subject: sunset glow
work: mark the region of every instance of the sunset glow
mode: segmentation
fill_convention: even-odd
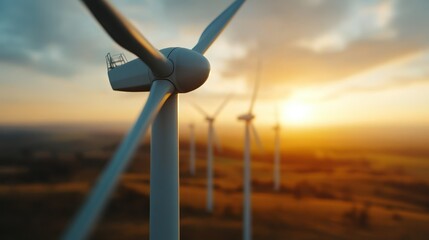
[[[205,84],[193,92],[180,97],[183,102],[180,113],[184,122],[190,122],[199,117],[192,108],[186,107],[186,102],[198,101],[206,110],[215,109],[227,95],[234,94],[236,98],[229,103],[220,121],[234,127],[236,112],[247,108],[255,80],[255,60],[259,57],[263,64],[261,75],[263,83],[259,89],[257,105],[266,104],[255,112],[258,119],[267,124],[272,122],[273,107],[280,98],[279,114],[282,122],[291,126],[352,125],[376,124],[385,125],[429,125],[428,111],[429,97],[427,93],[429,56],[426,26],[422,23],[427,22],[427,0],[410,4],[406,1],[387,0],[367,1],[336,1],[279,1],[268,4],[260,1],[248,1],[237,17],[205,55],[210,60],[211,70],[210,76]],[[0,88],[0,125],[25,125],[59,123],[81,123],[132,122],[144,103],[148,93],[135,93],[113,92],[109,84],[104,58],[106,53],[124,53],[130,61],[135,57],[106,36],[100,27],[83,9],[78,1],[46,1],[34,7],[33,3],[11,4],[3,9],[0,48],[1,71]],[[192,47],[205,27],[218,13],[213,9],[224,9],[227,1],[191,1],[200,8],[211,9],[200,15],[177,3],[168,1],[116,1],[117,6],[158,49],[170,46]],[[36,7],[37,11],[28,12],[33,24],[28,30],[27,19],[15,12]],[[50,34],[35,34],[33,29],[50,29]],[[263,51],[257,51],[258,42],[263,45]],[[50,24],[59,21],[62,28],[57,28],[58,24]],[[160,15],[170,17],[160,19]]]
[[[286,102],[286,103],[282,105],[281,114],[281,121],[287,124],[298,125],[305,125],[310,123],[313,119],[312,120],[311,108],[309,105],[303,104],[299,102]]]

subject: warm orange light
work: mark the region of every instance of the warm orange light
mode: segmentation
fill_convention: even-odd
[[[288,102],[282,105],[281,114],[281,120],[286,123],[296,125],[301,125],[309,123],[311,120],[311,107],[308,105],[302,103],[291,101],[293,102]]]

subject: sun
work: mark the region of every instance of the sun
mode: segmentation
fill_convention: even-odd
[[[282,105],[281,114],[281,118],[282,122],[289,124],[298,125],[303,125],[308,124],[311,120],[311,108],[309,105],[298,102],[291,101],[283,104]]]

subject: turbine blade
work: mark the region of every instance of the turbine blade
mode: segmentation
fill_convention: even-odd
[[[254,105],[257,97],[257,95],[259,88],[261,69],[261,62],[260,58],[258,58],[257,63],[256,69],[256,73],[255,84],[252,97],[251,102],[249,109],[249,114],[251,114],[253,110]]]
[[[252,124],[254,123],[250,123],[251,127],[251,131],[254,137],[255,137],[255,141],[258,146],[261,150],[263,150],[263,146],[259,136],[254,125]]]
[[[116,185],[121,175],[126,168],[138,146],[140,138],[146,133],[150,125],[154,120],[162,106],[174,90],[174,86],[169,81],[157,80],[152,85],[149,97],[140,115],[132,128],[124,139],[108,165],[96,183],[85,203],[65,234],[62,239],[69,240],[82,239],[86,239],[95,223],[102,211],[108,199]]]
[[[218,136],[215,127],[213,130],[213,138],[216,148],[220,153],[221,151],[222,153],[223,149]]]
[[[216,39],[220,34],[235,14],[241,6],[246,0],[236,0],[215,19],[211,22],[203,32],[199,39],[198,43],[196,45],[193,50],[198,52],[204,54],[206,51]]]
[[[209,116],[201,107],[194,103],[192,103],[192,105],[196,110],[207,118],[208,116],[209,118]]]
[[[156,77],[164,77],[170,75],[173,69],[172,65],[168,59],[154,47],[150,43],[133,25],[112,6],[104,0],[82,0],[82,1],[105,30],[116,43],[133,53],[149,66]]]
[[[231,99],[231,95],[228,95],[222,103],[218,108],[213,116],[214,118],[218,116],[216,115],[219,115],[222,110],[230,100]]]

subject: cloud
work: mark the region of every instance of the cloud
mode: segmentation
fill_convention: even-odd
[[[348,1],[322,1],[310,7],[307,1],[286,1],[249,1],[247,6],[243,8],[233,25],[236,30],[229,33],[226,37],[232,42],[238,42],[247,48],[247,54],[241,58],[230,59],[223,70],[225,78],[234,78],[244,75],[250,85],[253,72],[250,62],[259,57],[264,61],[264,72],[265,88],[280,88],[292,90],[325,83],[340,81],[361,73],[384,65],[393,59],[398,59],[423,50],[428,47],[429,33],[424,25],[429,21],[429,15],[422,9],[428,9],[429,2],[420,0],[403,1],[399,0],[375,1],[352,0]],[[318,51],[312,48],[304,48],[295,44],[303,39],[318,39],[319,46],[315,47]],[[262,49],[257,49],[255,42],[261,42]]]
[[[363,73],[358,74],[349,78],[345,79],[329,84],[322,85],[317,87],[306,94],[309,101],[314,101],[318,102],[335,100],[339,98],[353,94],[384,91],[401,88],[417,84],[425,84],[429,83],[429,48],[425,51],[415,53],[403,58],[392,61],[384,65]]]
[[[428,75],[419,77],[404,76],[404,77],[391,78],[389,83],[382,83],[367,85],[363,84],[359,85],[353,85],[344,87],[341,89],[336,91],[332,91],[329,93],[320,97],[314,98],[309,101],[319,102],[323,101],[327,101],[336,100],[343,97],[348,96],[352,94],[361,94],[375,92],[379,92],[401,88],[414,85],[414,84],[429,83],[429,73]]]
[[[325,33],[313,39],[303,39],[298,41],[297,45],[317,52],[323,52],[342,51],[352,42],[362,39],[368,39],[370,38],[383,40],[393,38],[395,35],[395,31],[390,26],[395,14],[395,0],[381,0],[374,2],[369,2],[363,1],[358,4],[356,3],[350,8],[349,13],[345,19],[339,22],[339,24]]]
[[[47,0],[31,1],[19,0],[2,0],[0,4],[0,63],[15,64],[32,68],[44,73],[67,78],[72,75],[77,74],[88,68],[104,64],[104,57],[107,52],[126,52],[130,59],[132,55],[112,41],[80,1],[57,0],[55,1]],[[183,42],[194,44],[204,28],[212,19],[205,21],[199,19],[213,18],[227,6],[229,1],[191,1],[187,2],[147,0],[143,1],[132,0],[120,1],[116,0],[112,2],[115,7],[141,30],[144,35],[156,46],[160,48],[172,45],[181,46]],[[188,29],[190,25],[195,31],[195,36],[188,37],[186,31],[183,35],[182,29]],[[186,15],[190,5],[192,7],[193,16]],[[202,9],[202,11],[195,11],[195,9]]]
[[[110,50],[114,49],[116,46],[106,35],[79,1],[71,1],[61,0],[53,1],[47,0],[31,1],[17,0],[19,1],[8,0],[0,1],[0,62],[25,66],[49,74],[66,77],[80,72],[86,68],[90,67],[96,64],[104,63],[104,55]]]

